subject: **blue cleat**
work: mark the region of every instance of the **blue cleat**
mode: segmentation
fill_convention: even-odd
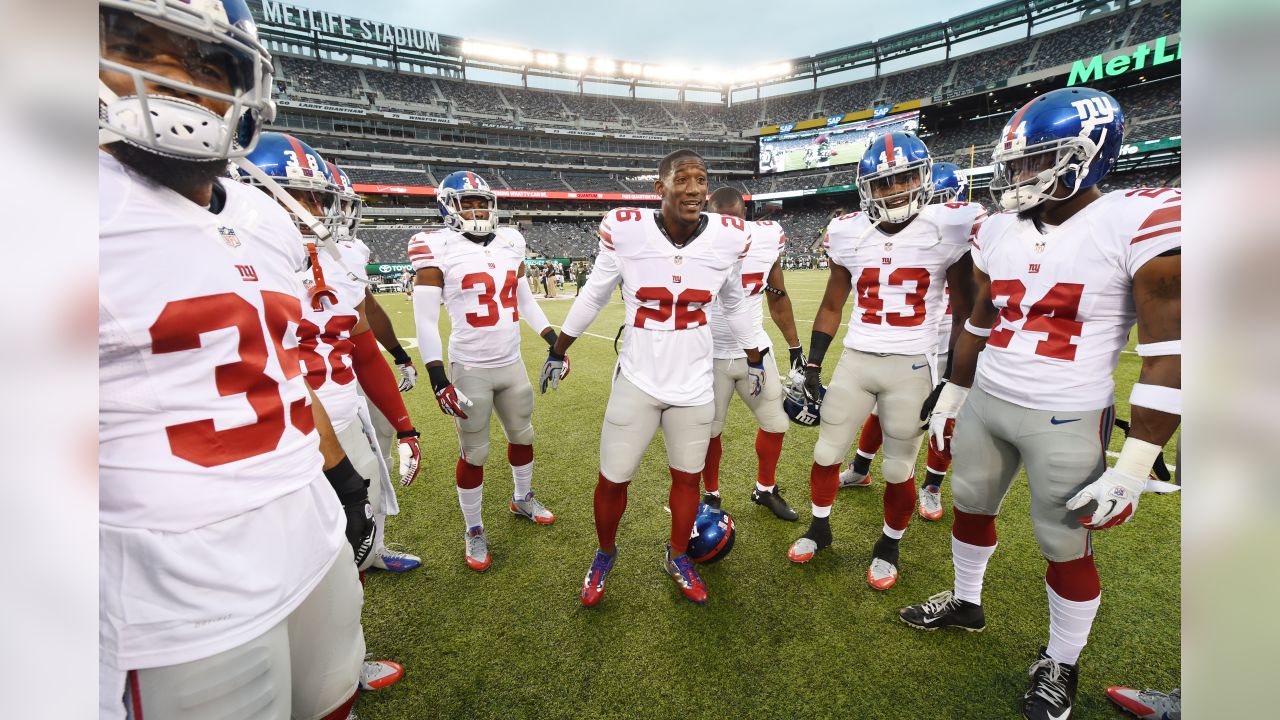
[[[598,550],[587,575],[584,580],[581,595],[582,603],[587,607],[594,607],[603,596],[605,588],[605,582],[608,574],[611,570],[616,559],[618,550],[615,545],[614,553],[610,555]]]

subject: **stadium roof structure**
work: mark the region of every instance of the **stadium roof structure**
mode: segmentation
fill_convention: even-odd
[[[940,22],[882,38],[808,56],[775,61],[735,72],[601,57],[581,57],[548,50],[499,45],[479,39],[468,39],[307,8],[279,0],[256,0],[250,4],[261,34],[271,49],[337,60],[359,58],[396,67],[401,63],[435,69],[446,76],[465,78],[468,67],[520,75],[525,86],[530,75],[581,82],[586,81],[629,86],[633,96],[637,87],[718,92],[727,100],[734,91],[808,79],[816,83],[820,76],[870,66],[878,68],[883,62],[944,48],[949,59],[954,44],[1025,24],[1029,38],[1035,26],[1099,6],[1097,0],[1008,0]]]

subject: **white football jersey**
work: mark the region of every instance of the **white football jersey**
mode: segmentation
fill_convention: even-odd
[[[230,643],[248,641],[293,609],[331,564],[344,540],[343,511],[321,473],[322,458],[299,356],[296,328],[302,319],[302,290],[295,276],[306,260],[301,237],[287,214],[261,190],[220,179],[226,203],[217,215],[168,189],[132,174],[110,155],[100,152],[99,401],[100,644],[107,659],[121,669],[185,662]],[[293,523],[288,514],[307,511]]]
[[[824,243],[828,257],[851,272],[854,305],[844,343],[847,348],[864,352],[909,355],[933,353],[938,346],[938,324],[942,318],[946,301],[943,292],[947,270],[969,250],[969,240],[987,214],[980,204],[951,203],[943,205],[929,205],[904,229],[893,235],[886,234],[874,226],[865,213],[857,212],[839,217],[828,225]]]
[[[743,311],[744,295],[740,277],[740,264],[750,248],[750,234],[743,219],[706,212],[706,228],[682,248],[675,247],[658,224],[657,211],[649,209],[623,208],[608,212],[600,225],[600,251],[580,300],[576,300],[562,330],[571,336],[580,337],[595,316],[581,311],[585,306],[603,307],[620,282],[626,311],[624,341],[619,358],[620,371],[628,380],[655,399],[674,406],[693,406],[713,401],[712,336],[706,312],[717,299],[722,297],[729,312],[735,313],[743,339],[751,343],[750,326]]]
[[[1058,226],[1046,226],[1042,235],[1030,221],[1019,221],[1015,213],[1002,213],[985,222],[975,241],[973,255],[976,267],[991,278],[991,300],[1000,313],[983,352],[979,356],[975,383],[987,393],[1025,407],[1044,410],[1081,411],[1110,407],[1114,401],[1114,370],[1137,316],[1132,296],[1132,277],[1150,258],[1181,246],[1181,190],[1168,188],[1109,192]]]
[[[741,283],[745,294],[748,310],[753,321],[757,337],[757,347],[763,349],[771,346],[771,340],[764,326],[764,293],[770,271],[785,246],[786,236],[781,226],[771,221],[747,222],[751,235],[751,247],[742,263]],[[713,358],[718,359],[731,359],[745,357],[745,349],[739,345],[725,317],[721,304],[717,302],[709,310],[710,323],[713,339]]]
[[[317,252],[325,282],[338,298],[338,303],[318,311],[306,300],[303,304],[303,319],[298,328],[299,349],[308,384],[320,399],[336,432],[340,432],[357,420],[357,411],[360,401],[352,358],[353,351],[352,332],[359,320],[358,306],[365,298],[366,284],[360,281],[354,269],[360,262],[358,250],[342,243],[336,243],[342,262],[338,263],[326,250]],[[306,268],[298,273],[298,281],[309,292],[315,287],[312,269]]]
[[[415,272],[428,267],[438,267],[444,275],[443,300],[452,323],[448,347],[448,361],[472,367],[502,367],[520,360],[520,332],[517,296],[518,283],[524,280],[523,264],[526,255],[524,238],[514,227],[495,228],[495,236],[487,245],[472,241],[457,231],[446,229],[418,233],[410,239],[408,247],[409,257]]]

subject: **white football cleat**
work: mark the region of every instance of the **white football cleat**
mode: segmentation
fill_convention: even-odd
[[[370,691],[383,689],[398,682],[404,675],[404,668],[397,663],[384,660],[379,661],[365,661],[362,667],[359,685],[361,690]]]
[[[898,579],[898,571],[895,565],[881,558],[874,558],[867,571],[867,582],[873,589],[886,590],[894,586]]]
[[[936,486],[921,486],[918,492],[919,501],[918,506],[918,511],[921,518],[928,521],[936,521],[942,518],[943,512],[940,489]]]
[[[850,463],[847,468],[840,473],[839,480],[839,489],[855,487],[863,488],[868,487],[872,484],[869,474],[862,474],[856,472],[852,463]]]

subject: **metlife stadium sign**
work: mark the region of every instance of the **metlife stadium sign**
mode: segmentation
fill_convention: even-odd
[[[439,34],[420,29],[392,25],[304,7],[276,0],[261,0],[262,17],[273,26],[337,35],[360,42],[383,44],[435,53],[441,53],[441,40]]]
[[[1067,83],[1068,87],[1080,84],[1085,84],[1127,73],[1182,60],[1180,41],[1174,40],[1177,47],[1170,51],[1172,35],[1155,39],[1153,48],[1149,43],[1143,43],[1135,47],[1131,53],[1120,53],[1104,61],[1104,54],[1100,53],[1091,58],[1075,61],[1071,68]]]

